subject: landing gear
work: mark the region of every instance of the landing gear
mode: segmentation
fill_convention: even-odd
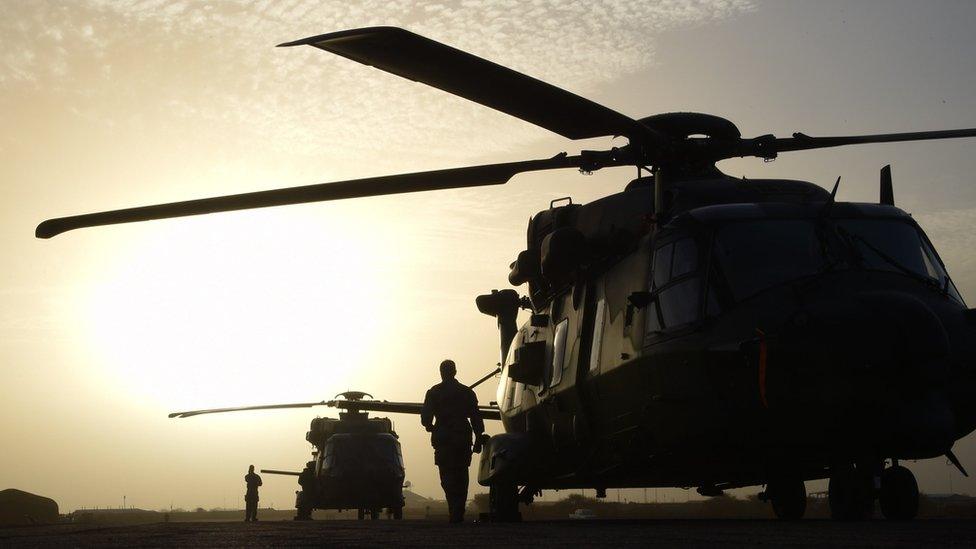
[[[311,513],[312,515],[312,507],[297,507],[297,513],[293,520],[298,521],[308,521],[312,520]]]
[[[518,487],[513,483],[492,483],[489,489],[489,508],[490,520],[498,522],[516,522],[521,521],[521,515],[518,510]]]
[[[403,516],[403,508],[402,506],[400,507],[394,507],[392,510],[392,518],[395,520],[402,520]]]
[[[870,469],[849,465],[833,470],[829,481],[828,494],[831,516],[834,520],[855,521],[870,518],[873,513],[874,501],[874,475]]]
[[[784,477],[771,480],[767,486],[766,494],[772,505],[773,510],[777,518],[783,520],[798,520],[802,518],[806,510],[807,498],[804,481],[799,477]]]
[[[379,517],[382,508],[359,508],[357,511],[357,520],[364,520],[368,514],[371,520],[377,520]]]
[[[311,516],[313,511],[312,500],[304,490],[296,491],[296,515],[293,520],[300,521],[312,520]]]
[[[919,493],[916,479],[911,471],[901,465],[894,465],[884,470],[881,476],[881,486],[879,494],[879,501],[882,512],[886,519],[905,521],[914,519],[917,515],[919,503]]]

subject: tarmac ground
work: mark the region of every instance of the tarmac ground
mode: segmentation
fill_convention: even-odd
[[[703,547],[726,546],[859,547],[976,546],[976,520],[920,520],[909,522],[872,521],[847,523],[822,520],[783,522],[772,520],[693,520],[646,520],[534,521],[512,524],[470,522],[458,525],[423,520],[377,521],[332,520],[307,522],[271,521],[253,523],[235,522],[177,522],[119,526],[67,524],[0,529],[0,547],[118,547],[203,546],[207,547],[328,546],[359,547],[419,546],[464,547],[591,546],[680,546]]]

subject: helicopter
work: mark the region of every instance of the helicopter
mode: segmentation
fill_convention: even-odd
[[[263,469],[262,473],[297,477],[301,490],[296,491],[296,520],[310,520],[314,509],[357,509],[357,516],[360,521],[367,515],[374,519],[378,519],[382,508],[388,508],[393,519],[402,519],[404,502],[402,490],[410,484],[404,484],[405,472],[400,444],[390,418],[369,418],[368,413],[355,409],[355,403],[373,395],[358,391],[347,391],[336,395],[350,409],[339,414],[339,419],[320,417],[313,418],[305,439],[315,447],[312,458],[301,472]],[[197,410],[171,413],[169,418],[186,418],[204,414],[270,409],[299,408],[329,404],[325,401],[317,403],[306,403]]]
[[[479,463],[479,483],[489,487],[490,516],[495,520],[519,520],[519,507],[546,489],[594,488],[603,497],[607,488],[692,487],[708,497],[739,487],[760,486],[779,519],[799,519],[806,510],[806,480],[829,479],[828,497],[832,516],[843,521],[869,518],[877,500],[886,518],[905,521],[918,514],[918,486],[913,474],[899,462],[945,456],[965,475],[952,444],[976,429],[976,310],[968,308],[923,229],[895,204],[890,167],[882,168],[878,203],[848,203],[837,201],[838,180],[831,191],[800,180],[735,178],[720,172],[715,163],[740,156],[774,160],[783,153],[859,144],[974,137],[976,129],[842,136],[743,137],[733,122],[710,114],[677,112],[636,119],[552,85],[398,27],[370,27],[314,36],[279,46],[311,46],[459,96],[570,138],[626,137],[627,145],[537,159],[344,181],[193,200],[50,219],[37,226],[35,236],[45,239],[77,228],[309,202],[502,184],[523,172],[572,168],[587,173],[610,167],[635,167],[638,175],[620,191],[586,204],[557,200],[529,220],[526,246],[509,266],[511,287],[477,296],[476,306],[496,321],[500,339],[501,370],[496,402],[486,408],[505,428],[487,442]],[[336,407],[418,414],[420,404],[362,400],[335,402]],[[530,315],[521,326],[516,322],[521,309]]]

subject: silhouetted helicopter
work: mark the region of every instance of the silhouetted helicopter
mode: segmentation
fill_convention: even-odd
[[[733,157],[776,158],[779,153],[847,145],[976,136],[976,129],[836,137],[742,137],[733,122],[703,113],[668,113],[635,120],[572,93],[402,29],[380,27],[321,35],[281,45],[310,45],[474,101],[574,139],[619,135],[628,138],[627,146],[540,159],[364,179],[204,199],[54,219],[40,223],[35,234],[44,239],[75,228],[270,206],[430,190],[502,184],[521,172],[567,168],[588,172],[615,166],[636,166],[638,176],[621,191],[585,205],[556,200],[530,220],[526,247],[512,264],[509,279],[514,286],[528,285],[526,298],[510,288],[477,297],[479,310],[496,318],[501,337],[502,371],[496,410],[507,432],[492,437],[481,457],[479,482],[490,487],[492,514],[499,520],[518,518],[518,505],[544,489],[672,486],[694,487],[707,496],[732,488],[764,484],[777,516],[796,519],[805,512],[805,480],[829,478],[829,500],[834,517],[853,520],[868,515],[878,498],[885,517],[905,520],[917,514],[918,490],[914,476],[898,460],[946,456],[963,470],[950,448],[976,426],[976,311],[967,308],[926,235],[910,216],[894,206],[890,169],[882,169],[879,204],[836,202],[836,194],[804,181],[736,179],[719,172],[714,163]],[[416,413],[420,405],[359,401],[339,406]],[[520,308],[530,311],[530,319],[519,328],[516,319]]]
[[[313,509],[357,509],[360,521],[367,515],[376,520],[382,508],[388,508],[394,519],[401,519],[404,503],[403,493],[405,473],[400,444],[390,418],[369,418],[367,413],[356,408],[355,403],[370,395],[359,391],[348,391],[335,396],[344,399],[311,403],[302,403],[226,408],[170,413],[169,418],[183,418],[206,414],[239,411],[310,407],[320,405],[333,405],[342,402],[347,411],[339,414],[339,419],[320,417],[313,418],[305,439],[315,447],[312,458],[301,472],[261,469],[262,473],[297,476],[301,490],[296,491],[296,520],[310,520]]]

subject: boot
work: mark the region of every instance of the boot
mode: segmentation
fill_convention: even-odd
[[[453,502],[449,502],[449,507],[450,523],[462,523],[464,520],[464,516],[465,508],[464,503],[463,499],[460,503],[455,501]]]

